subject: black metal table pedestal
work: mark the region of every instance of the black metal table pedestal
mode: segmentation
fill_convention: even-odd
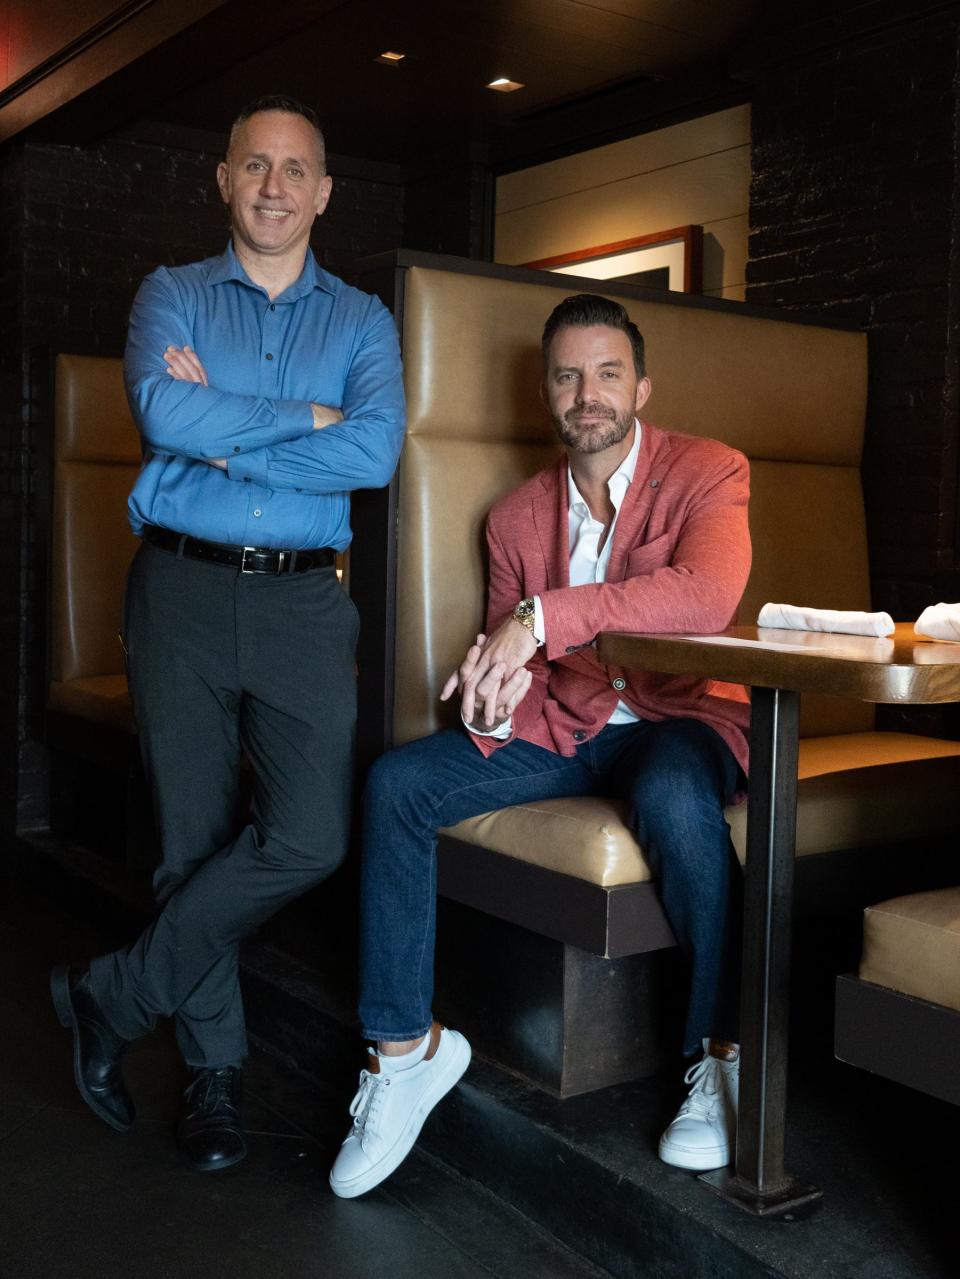
[[[782,1214],[810,1204],[823,1193],[815,1187],[800,1184],[784,1170],[789,988],[799,740],[799,693],[755,686],[752,691],[749,800],[745,883],[739,1110],[735,1172],[724,1169],[702,1175],[700,1179],[724,1198],[759,1216]]]

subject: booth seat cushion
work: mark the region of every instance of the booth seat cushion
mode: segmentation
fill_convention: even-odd
[[[797,831],[797,856],[904,841],[921,836],[955,832],[960,825],[960,743],[905,734],[875,732],[803,739],[800,744]],[[548,800],[505,808],[468,819],[442,832],[458,839],[608,888],[652,878],[641,849],[626,824],[628,806],[610,798],[586,797]],[[734,845],[741,862],[746,856],[746,804],[727,809]]]
[[[64,681],[54,681],[48,686],[48,709],[70,715],[133,734],[136,731],[125,674],[91,676]]]
[[[960,1011],[960,886],[904,896],[884,902],[865,911],[863,952],[859,970],[860,979]]]

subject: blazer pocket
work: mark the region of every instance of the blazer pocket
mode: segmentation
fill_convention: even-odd
[[[671,561],[675,544],[672,534],[665,533],[649,542],[630,550],[627,554],[624,577],[631,577],[651,573],[657,569],[667,566]]]

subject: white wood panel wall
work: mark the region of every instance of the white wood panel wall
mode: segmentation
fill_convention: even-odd
[[[513,265],[692,223],[704,225],[704,293],[743,301],[747,252],[750,167],[750,108],[744,105],[503,176],[498,180],[495,260]]]

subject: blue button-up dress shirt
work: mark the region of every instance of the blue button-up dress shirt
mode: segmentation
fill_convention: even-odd
[[[249,279],[230,245],[224,255],[174,269],[160,268],[144,280],[133,304],[124,363],[127,394],[142,438],[143,468],[129,499],[130,522],[138,535],[146,522],[208,540],[239,545],[299,549],[328,546],[341,551],[351,542],[349,491],[386,486],[393,474],[402,444],[405,418],[399,347],[393,318],[379,300],[353,288],[319,268],[309,249],[299,280],[274,299]],[[208,386],[176,380],[166,372],[164,349],[190,344],[207,370]],[[344,421],[314,431],[311,402],[341,409]],[[226,472],[204,459],[227,459]]]

